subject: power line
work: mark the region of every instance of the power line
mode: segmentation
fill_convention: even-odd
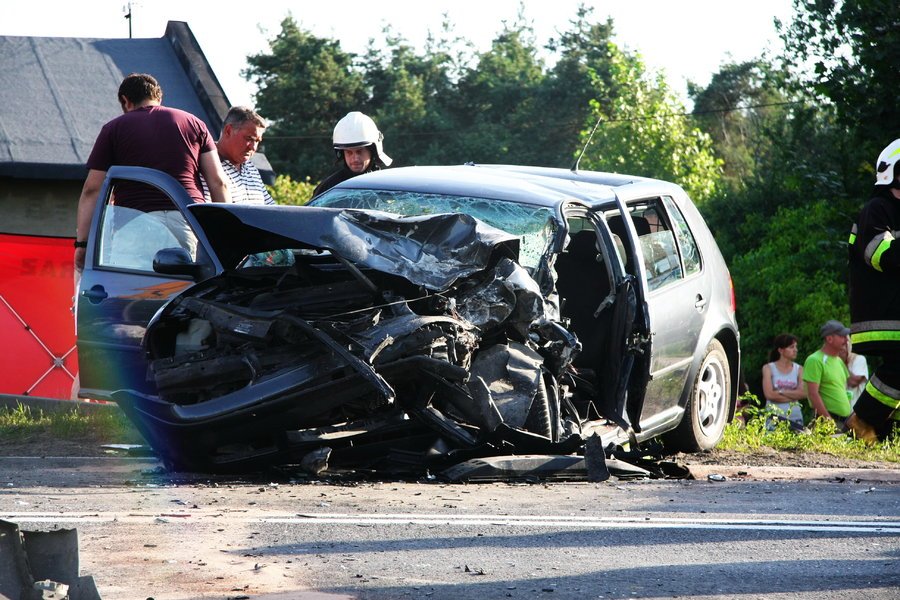
[[[694,111],[687,113],[672,113],[665,115],[628,119],[621,119],[621,121],[639,120],[653,118],[660,118],[664,116],[696,116],[708,114],[724,113],[752,109],[801,104],[805,101],[799,100],[794,101],[787,101],[767,103],[732,107],[733,108],[712,109],[701,111]],[[611,122],[617,119],[610,119]]]
[[[796,100],[737,106],[729,108],[715,109],[676,113],[669,113],[623,118],[601,118],[598,124],[668,119],[675,117],[687,117],[726,113],[745,110],[802,104],[803,100]],[[265,141],[290,141],[313,140],[330,140],[333,134],[329,133],[284,136],[270,135],[265,136]],[[457,133],[460,128],[450,130],[417,132],[393,132],[392,137],[444,136]],[[555,122],[541,121],[540,124],[553,126],[574,125],[572,121],[562,122]]]

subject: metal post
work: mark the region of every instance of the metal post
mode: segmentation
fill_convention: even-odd
[[[127,13],[124,18],[128,20],[128,24],[129,38],[130,40],[132,37],[132,3],[128,1],[127,6]]]

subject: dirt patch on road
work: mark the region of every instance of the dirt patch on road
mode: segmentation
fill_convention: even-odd
[[[778,467],[858,469],[889,469],[900,470],[900,462],[878,461],[867,461],[848,458],[822,453],[781,451],[766,447],[761,447],[750,453],[716,449],[712,451],[690,454],[679,454],[674,457],[677,461],[689,465],[755,466],[760,467]]]
[[[46,435],[33,435],[31,436],[17,436],[5,439],[0,436],[0,456],[63,457],[77,457],[126,456],[131,452],[149,454],[149,448],[128,450],[127,446],[134,446],[143,444],[141,439],[115,440],[100,440],[94,437],[87,437],[67,439],[56,438]],[[122,446],[118,450],[113,446]]]

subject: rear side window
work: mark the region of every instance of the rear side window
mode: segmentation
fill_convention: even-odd
[[[671,231],[661,230],[640,236],[641,247],[644,257],[645,268],[649,289],[652,291],[682,278],[682,272],[674,237]]]
[[[687,276],[697,273],[701,270],[701,257],[694,237],[687,224],[686,220],[678,207],[671,197],[663,197],[663,201],[673,223],[673,227],[678,244],[681,253],[685,271]]]
[[[655,199],[628,207],[637,232],[644,261],[644,270],[650,291],[658,289],[683,278],[683,273],[675,236],[666,217],[666,212],[660,200]]]
[[[694,237],[683,215],[671,197],[662,197],[632,203],[628,207],[630,215],[635,227],[643,258],[643,268],[650,291],[657,290],[701,271],[700,254]],[[614,234],[618,216],[612,216],[608,222]]]

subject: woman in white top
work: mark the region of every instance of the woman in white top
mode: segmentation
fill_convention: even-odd
[[[854,407],[857,400],[865,388],[869,375],[866,358],[863,356],[852,352],[852,347],[849,341],[841,356],[847,365],[850,376],[848,379],[848,399],[850,400],[851,408]]]
[[[762,385],[768,411],[789,420],[794,427],[802,428],[804,424],[800,402],[806,398],[806,394],[802,381],[802,366],[795,362],[798,352],[798,339],[790,334],[780,334],[774,338],[773,343],[774,348],[770,351],[769,362],[762,367]]]

